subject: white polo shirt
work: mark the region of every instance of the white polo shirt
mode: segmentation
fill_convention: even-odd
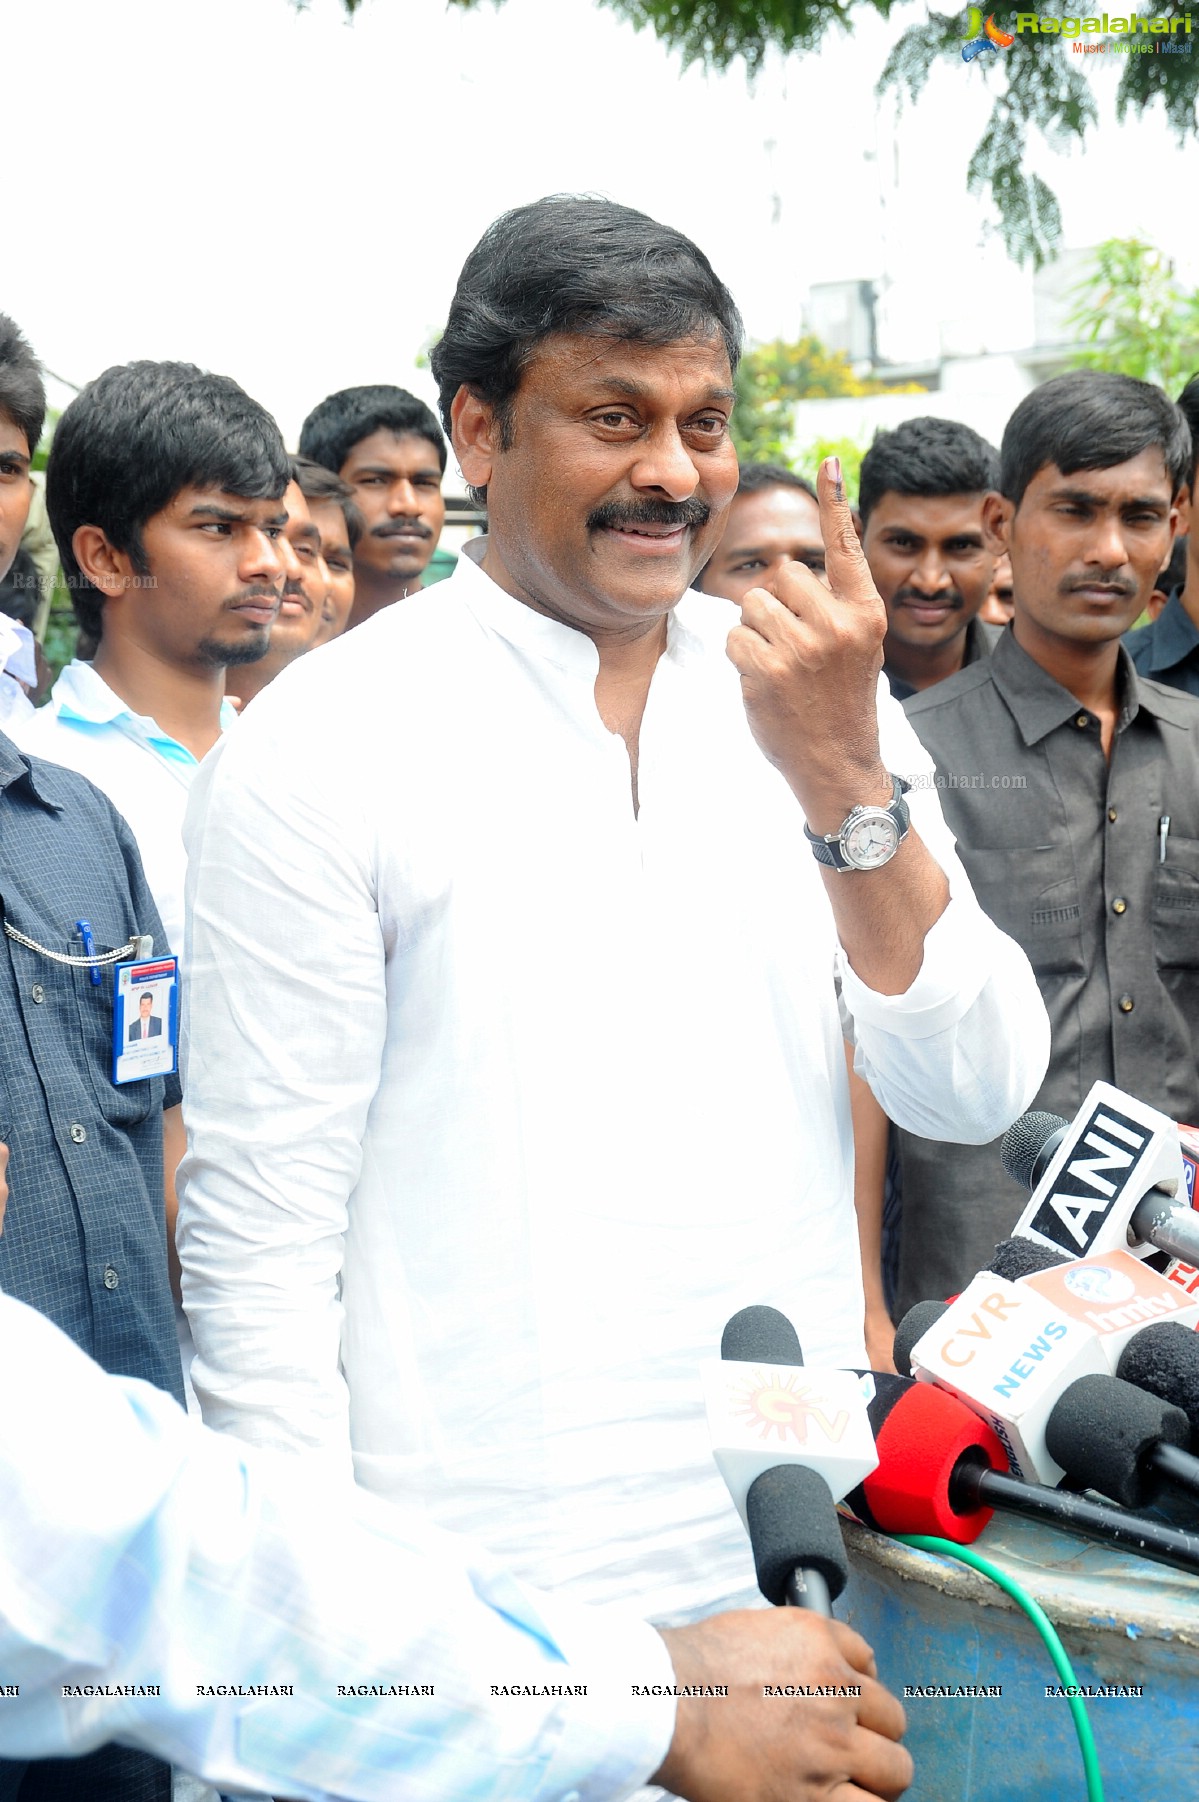
[[[75,659],[61,672],[45,705],[29,718],[10,727],[10,735],[22,750],[82,773],[106,794],[133,830],[150,887],[173,953],[184,962],[184,886],[186,855],[181,831],[189,790],[199,764],[190,750],[162,730],[152,717],[138,715],[103,681],[90,663]],[[237,719],[236,709],[224,701],[221,712],[222,731]]]

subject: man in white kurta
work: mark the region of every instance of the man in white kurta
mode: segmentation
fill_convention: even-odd
[[[744,1596],[751,1562],[740,1525],[711,1463],[697,1365],[714,1354],[727,1316],[765,1302],[794,1319],[809,1364],[863,1359],[843,1024],[887,1114],[928,1136],[986,1140],[1012,1120],[1039,1082],[1048,1046],[1043,1011],[1024,955],[978,912],[940,816],[929,763],[899,708],[878,696],[876,642],[828,677],[875,765],[930,784],[912,787],[912,836],[886,870],[823,877],[804,834],[796,783],[762,754],[728,653],[728,606],[698,595],[673,605],[719,533],[736,461],[708,448],[726,417],[729,359],[720,344],[570,346],[527,365],[517,400],[516,450],[480,451],[479,420],[458,391],[456,448],[467,479],[489,488],[491,531],[451,577],[286,671],[205,766],[189,809],[193,1022],[186,1086],[190,1149],[180,1216],[185,1298],[199,1352],[192,1374],[208,1421],[253,1441],[296,1448],[481,1539],[529,1579],[601,1602],[635,1598],[651,1618]],[[834,882],[916,909],[921,882],[940,886],[901,993],[862,980],[838,944]],[[578,612],[657,607],[635,737],[612,727],[605,668],[612,642],[572,622],[575,540],[588,585]],[[560,411],[587,441],[577,480],[568,462],[537,471],[539,419],[573,381],[586,389]],[[822,477],[835,593],[849,571],[872,597],[842,496]],[[594,494],[615,496],[614,524],[598,527]],[[826,743],[812,750],[812,768],[840,768]],[[619,408],[638,408],[634,450]]]

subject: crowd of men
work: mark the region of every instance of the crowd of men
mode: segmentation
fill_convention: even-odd
[[[769,1727],[747,1696],[698,1729],[688,1708],[606,1720],[575,1793],[624,1795],[652,1777],[680,1796],[824,1795],[830,1770],[871,1796],[897,1795],[908,1777],[901,1714],[846,1628],[739,1612],[752,1599],[745,1540],[707,1452],[695,1368],[738,1306],[769,1301],[794,1317],[809,1362],[890,1369],[893,1322],[912,1302],[961,1289],[1023,1208],[996,1141],[1029,1105],[1072,1115],[1097,1077],[1199,1121],[1199,547],[1148,624],[1133,632],[1185,532],[1199,444],[1199,377],[1174,401],[1146,383],[1090,371],[1049,380],[1016,407],[998,450],[961,423],[924,416],[878,436],[863,460],[856,514],[834,459],[814,486],[780,464],[738,466],[729,431],[742,326],[730,293],[689,239],[611,202],[557,198],[504,215],[468,256],[433,361],[442,418],[395,386],[346,388],[313,408],[290,455],[272,418],[232,381],[181,363],[130,363],[90,382],[56,425],[44,496],[81,643],[36,711],[28,637],[0,640],[12,698],[0,742],[1,1138],[11,1146],[0,1289],[46,1316],[109,1374],[150,1382],[238,1440],[287,1454],[354,1519],[353,1485],[485,1546],[553,1606],[585,1605],[556,1639],[564,1665],[594,1653],[592,1603],[625,1611],[602,1645],[610,1669],[655,1652],[668,1682],[725,1669],[748,1691],[767,1665],[855,1672],[862,1695]],[[168,1797],[171,1772],[150,1729],[76,1760],[0,1760],[0,1802]],[[13,322],[0,318],[0,575],[18,554],[45,405],[36,359]],[[176,957],[182,974],[181,1055],[120,1079],[119,1051],[159,1058],[175,1017],[161,999],[114,1016],[114,971]],[[445,584],[421,586],[443,525],[447,441],[488,522]],[[198,1742],[191,1769],[324,1793],[302,1764],[226,1764]],[[517,1632],[536,1612],[476,1590]],[[559,1702],[533,1734],[561,1732]]]

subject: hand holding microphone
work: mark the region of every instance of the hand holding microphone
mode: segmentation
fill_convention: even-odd
[[[843,1794],[860,1802],[898,1798],[913,1780],[912,1760],[899,1741],[907,1723],[901,1703],[878,1681],[873,1654],[863,1638],[846,1626],[804,1610],[783,1608],[728,1613],[683,1629],[660,1630],[673,1660],[678,1688],[727,1683],[730,1695],[717,1701],[681,1697],[670,1752],[652,1781],[690,1802],[827,1802]]]
[[[847,1487],[876,1462],[857,1381],[849,1372],[805,1372],[794,1328],[780,1312],[765,1307],[742,1310],[724,1330],[721,1364],[704,1372],[715,1455],[750,1535],[761,1588],[769,1599],[794,1605],[720,1615],[683,1629],[662,1629],[681,1692],[724,1683],[730,1693],[717,1701],[681,1694],[672,1746],[653,1781],[691,1802],[822,1802],[840,1795],[891,1802],[911,1784],[913,1761],[898,1742],[906,1726],[902,1705],[878,1682],[873,1653],[856,1632],[824,1615],[846,1580],[847,1564],[825,1471]]]

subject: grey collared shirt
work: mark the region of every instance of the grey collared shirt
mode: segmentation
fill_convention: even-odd
[[[969,622],[966,628],[962,667],[966,668],[988,656],[1003,630],[1001,626],[982,621],[976,615]],[[904,703],[919,691],[912,684],[890,670],[884,661],[884,669],[894,698]]]
[[[1137,675],[1126,652],[1120,658],[1121,708],[1110,763],[1103,757],[1098,720],[1020,648],[1008,628],[989,657],[906,702],[907,715],[937,764],[941,803],[981,906],[1030,956],[1054,1034],[1050,1068],[1034,1106],[1072,1117],[1092,1083],[1101,1077],[1181,1121],[1199,1122],[1199,701]],[[1021,1213],[1026,1196],[1002,1171],[998,1142],[978,1147],[936,1144],[901,1131],[904,1217],[898,1307],[954,1293],[978,1270]]]
[[[1128,634],[1124,642],[1139,674],[1199,697],[1199,630],[1182,605],[1180,591],[1175,590],[1156,620]]]

